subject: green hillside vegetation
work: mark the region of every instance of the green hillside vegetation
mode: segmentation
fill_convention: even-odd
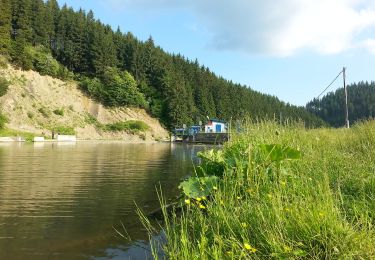
[[[322,129],[308,130],[297,125],[283,127],[272,122],[248,124],[243,133],[234,137],[222,150],[200,153],[202,164],[195,167],[197,173],[180,185],[182,195],[179,210],[164,210],[165,230],[168,243],[163,246],[168,259],[375,259],[375,177],[374,173],[375,161],[375,121],[357,125],[351,129]],[[146,227],[152,232],[153,228],[145,221]]]
[[[149,128],[149,126],[145,123],[141,121],[135,120],[128,120],[130,121],[120,122],[115,122],[117,123],[103,125],[102,128],[105,131],[125,131],[132,134],[147,131]]]
[[[0,76],[0,97],[5,95],[7,93],[9,85],[10,85],[10,82],[4,78]]]
[[[1,112],[0,110],[0,130],[4,129],[5,128],[5,124],[9,121],[8,120]]]
[[[324,122],[301,107],[289,105],[270,95],[265,95],[217,76],[207,68],[178,54],[170,54],[155,45],[151,37],[145,42],[141,42],[130,33],[124,33],[119,29],[113,31],[111,27],[94,18],[93,11],[75,10],[65,5],[60,8],[56,0],[0,0],[0,55],[6,56],[15,65],[25,69],[33,69],[45,74],[64,79],[73,78],[81,82],[82,89],[90,96],[108,106],[117,106],[124,105],[144,108],[168,127],[180,126],[185,123],[189,125],[204,119],[208,116],[227,120],[241,118],[247,115],[253,118],[274,118],[282,114],[283,118],[301,119],[309,126],[322,126]]]
[[[371,119],[375,117],[375,82],[360,82],[356,84],[352,84],[347,87],[348,95],[348,102],[349,122],[354,123],[361,121]],[[307,110],[318,116],[333,126],[338,127],[345,125],[345,96],[344,89],[340,88],[333,92],[331,92],[324,96],[321,100],[315,99],[309,102],[306,106]]]
[[[9,81],[2,77],[0,77],[0,97],[6,94],[7,93],[10,82]],[[0,110],[0,130],[4,129],[5,125],[8,121],[6,117],[1,113],[1,108]]]

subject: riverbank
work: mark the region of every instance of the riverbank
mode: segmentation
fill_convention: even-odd
[[[169,133],[160,123],[157,119],[152,117],[143,109],[132,107],[106,107],[85,95],[75,81],[64,81],[48,76],[44,76],[34,71],[23,71],[8,65],[0,68],[1,77],[10,83],[5,95],[0,97],[0,114],[4,115],[6,119],[5,129],[0,129],[0,136],[24,136],[26,140],[30,140],[29,136],[44,136],[51,139],[52,133],[69,134],[74,134],[80,139],[101,139],[128,140],[128,142],[169,140]]]
[[[196,168],[200,178],[190,179],[181,185],[184,195],[180,203],[185,205],[182,211],[170,216],[165,213],[165,231],[168,242],[164,249],[169,259],[281,259],[288,258],[321,259],[350,259],[357,258],[370,259],[375,258],[375,148],[375,122],[368,122],[349,129],[326,129],[306,130],[300,126],[282,127],[273,123],[249,125],[242,134],[233,137],[221,152],[212,152],[201,154],[203,164]]]
[[[62,141],[55,139],[46,139],[42,141],[33,141],[33,136],[29,136],[25,138],[22,136],[7,136],[3,137],[0,137],[0,144],[5,143],[30,143],[39,144],[60,143],[73,143],[71,144],[78,143],[114,143],[135,144],[146,144],[167,143],[171,143],[170,141],[160,140],[141,140],[136,138],[131,140],[127,139],[77,139],[73,141]]]

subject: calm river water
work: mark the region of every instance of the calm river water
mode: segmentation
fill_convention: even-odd
[[[177,185],[183,177],[191,174],[196,153],[206,148],[202,146],[190,146],[175,144],[80,143],[74,144],[59,144],[55,143],[37,144],[0,144],[0,259],[146,259],[148,254],[147,236],[135,212],[135,203],[146,212],[150,212],[159,206],[155,188],[160,184],[166,197],[174,197],[178,192]],[[114,227],[121,231],[122,227],[122,222],[133,241],[127,241],[116,234]]]

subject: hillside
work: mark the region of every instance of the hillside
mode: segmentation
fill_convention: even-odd
[[[122,106],[143,108],[170,129],[186,124],[191,125],[210,117],[226,120],[248,117],[255,119],[270,119],[282,117],[284,119],[303,120],[308,127],[321,126],[325,124],[321,119],[306,111],[304,107],[298,107],[286,103],[273,96],[260,93],[247,86],[234,83],[215,74],[196,60],[190,60],[182,55],[168,53],[154,43],[152,36],[145,42],[140,41],[130,32],[124,33],[120,29],[114,30],[109,26],[96,19],[92,11],[87,12],[81,9],[77,11],[66,5],[60,7],[56,0],[3,0],[0,9],[0,53],[9,59],[12,64],[26,70],[35,70],[44,75],[49,75],[63,79],[72,78],[80,82],[80,86],[90,97],[107,106],[114,107]]]
[[[119,139],[128,141],[161,140],[168,138],[168,133],[160,124],[158,120],[149,116],[144,109],[120,107],[112,108],[107,108],[84,95],[75,82],[67,82],[48,76],[43,76],[36,72],[18,70],[9,65],[7,68],[0,69],[0,74],[10,82],[9,88],[6,94],[0,98],[0,110],[8,119],[7,127],[16,131],[27,132],[51,137],[52,132],[55,128],[56,133],[61,129],[68,129],[73,128],[79,139]],[[148,125],[150,129],[146,131],[133,134],[126,131],[111,131],[105,130],[103,126],[114,123],[127,121],[130,120],[137,120],[142,121]]]
[[[371,119],[375,117],[375,82],[358,82],[360,83],[348,85],[347,89],[348,93],[348,106],[349,120],[351,124],[363,120]],[[345,96],[343,88],[338,88],[335,92],[331,92],[324,96],[321,100],[315,99],[309,102],[306,106],[307,110],[323,119],[331,125],[337,127],[343,126],[345,122]]]

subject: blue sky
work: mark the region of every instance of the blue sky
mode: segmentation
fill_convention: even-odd
[[[191,60],[198,59],[200,63],[208,67],[218,75],[237,83],[245,84],[255,90],[273,95],[284,101],[298,105],[304,105],[322,91],[340,71],[343,66],[347,67],[347,81],[350,83],[362,80],[375,80],[375,1],[371,0],[235,0],[108,0],[58,0],[60,5],[66,3],[76,9],[81,7],[87,11],[92,8],[96,18],[116,29],[118,25],[123,32],[131,32],[141,40],[145,40],[151,35],[157,45],[161,46],[166,51],[172,53],[180,53]],[[331,91],[343,85],[341,80],[332,85]]]

